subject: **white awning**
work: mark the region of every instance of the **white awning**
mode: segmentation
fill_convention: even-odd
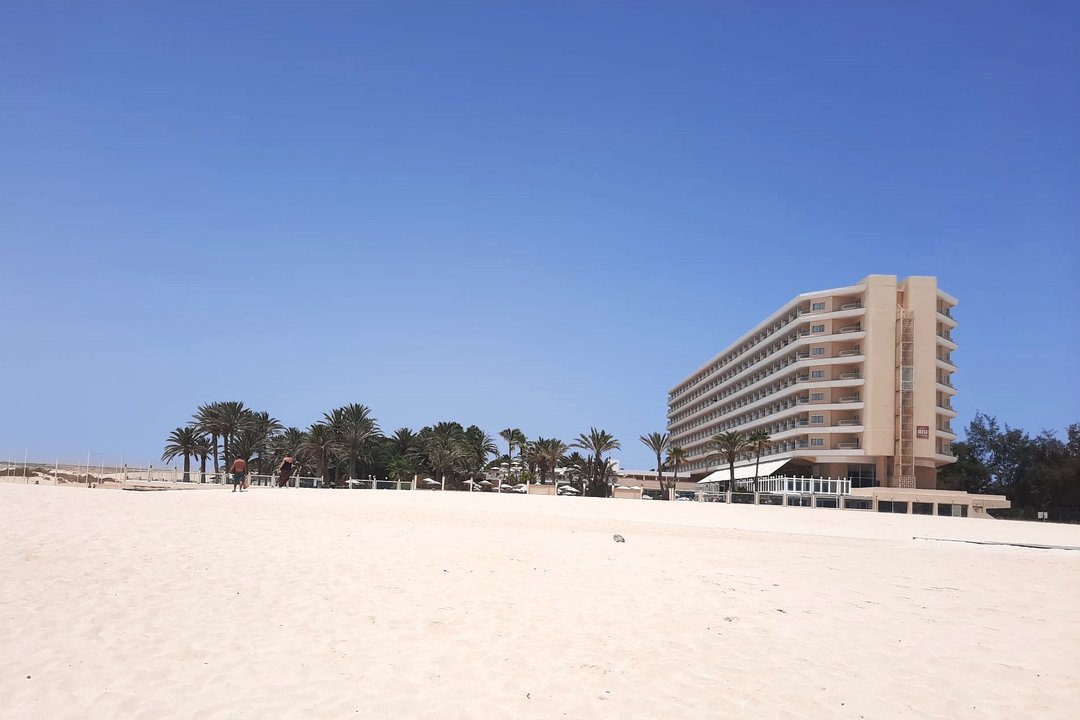
[[[753,478],[757,476],[764,478],[770,476],[790,461],[790,457],[786,459],[761,462],[756,475],[754,463],[735,467],[734,475],[736,480],[744,480]],[[698,482],[698,484],[713,482],[728,482],[731,476],[729,468],[725,468],[715,471]]]

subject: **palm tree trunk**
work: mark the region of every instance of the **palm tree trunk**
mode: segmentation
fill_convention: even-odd
[[[735,489],[735,479],[734,466],[735,458],[731,457],[729,460],[729,471],[730,475],[729,486],[729,491],[734,493]]]
[[[669,500],[669,492],[668,492],[663,478],[661,453],[657,451],[656,456],[657,464],[656,464],[658,476],[658,485],[661,492],[661,500]]]
[[[351,480],[355,479],[356,469],[356,456],[350,456],[348,466],[348,478]]]
[[[212,434],[213,451],[214,469],[214,473],[216,474],[220,473],[219,458],[219,438],[217,434]]]
[[[188,453],[184,453],[183,458],[183,482],[190,482],[190,456]]]
[[[759,484],[759,475],[760,457],[761,451],[759,447],[756,454],[755,471],[754,490],[755,494],[758,490]]]
[[[207,455],[204,453],[200,455],[200,479],[201,483],[206,483],[206,475]]]

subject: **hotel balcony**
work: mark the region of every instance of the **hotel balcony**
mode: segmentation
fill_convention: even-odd
[[[953,318],[950,306],[938,303],[937,312],[937,318],[938,322],[948,327],[954,328],[958,326],[957,321]]]
[[[678,415],[683,414],[676,422],[682,422],[704,410],[708,405],[700,405],[703,395],[707,404],[709,396],[724,398],[737,394],[761,381],[771,378],[782,378],[785,370],[793,364],[812,360],[816,363],[831,364],[830,360],[838,361],[840,356],[812,355],[807,350],[798,350],[786,355],[777,352],[759,359],[755,358],[752,363],[748,361],[720,376],[712,379],[706,384],[698,383],[689,394],[681,393],[681,400],[669,402],[668,419],[672,420]],[[856,354],[847,354],[843,357],[850,363],[862,360],[860,347],[856,345],[845,350],[853,350]],[[834,343],[836,335],[816,336],[812,341],[807,339],[796,341],[804,344],[809,342]],[[688,412],[685,408],[696,404],[697,408]],[[860,331],[858,335],[863,336],[864,331]]]
[[[859,394],[841,396],[837,398],[837,402],[842,403],[849,403],[860,402],[861,398]]]
[[[946,352],[938,352],[936,359],[936,366],[940,369],[956,369],[957,366],[950,353]]]
[[[936,378],[936,387],[937,391],[951,396],[957,394],[956,388],[952,385],[951,380],[947,375],[944,376],[940,375]]]
[[[938,413],[951,417],[956,417],[959,413],[954,409],[948,396],[939,396],[936,402],[936,405]]]
[[[704,398],[695,401],[690,407],[680,407],[668,413],[670,432],[681,433],[701,423],[704,416],[723,417],[749,406],[767,407],[769,413],[776,411],[770,407],[774,403],[784,401],[787,389],[794,385],[808,382],[829,387],[842,387],[853,388],[864,383],[861,377],[844,379],[838,378],[828,379],[824,378],[797,380],[797,368],[786,367],[771,374],[756,375],[726,388],[717,388]],[[851,359],[814,357],[815,365],[833,365],[842,364],[850,368]]]
[[[951,337],[951,333],[949,329],[943,328],[940,323],[936,332],[937,336],[937,343],[953,350],[957,349],[957,345]]]

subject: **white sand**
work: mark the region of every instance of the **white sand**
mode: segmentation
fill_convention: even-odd
[[[1080,527],[786,508],[423,492],[275,490],[141,493],[0,484],[0,718],[774,718],[1074,718],[1080,705],[1080,552],[916,541],[911,536],[984,538],[1080,546]]]

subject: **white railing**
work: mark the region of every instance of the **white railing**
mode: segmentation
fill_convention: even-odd
[[[851,481],[847,478],[823,478],[784,476],[770,476],[756,479],[735,480],[735,486],[740,491],[755,491],[760,494],[810,494],[849,495],[851,490]],[[701,483],[701,491],[707,493],[726,492],[729,481],[724,479]]]
[[[120,487],[130,484],[227,485],[232,483],[232,473],[194,470],[186,472],[181,469],[169,468],[155,468],[151,465],[144,468],[116,467],[110,468],[72,468],[68,466],[47,467],[37,463],[28,463],[29,470],[20,465],[11,465],[0,467],[0,482],[30,484],[103,486]],[[391,489],[412,490],[412,480],[400,481],[371,477],[362,479],[342,480],[338,486],[353,489]],[[331,483],[320,477],[293,475],[288,477],[287,487],[314,488],[334,487]],[[260,487],[278,486],[279,477],[274,475],[250,473],[246,478],[251,486]]]

